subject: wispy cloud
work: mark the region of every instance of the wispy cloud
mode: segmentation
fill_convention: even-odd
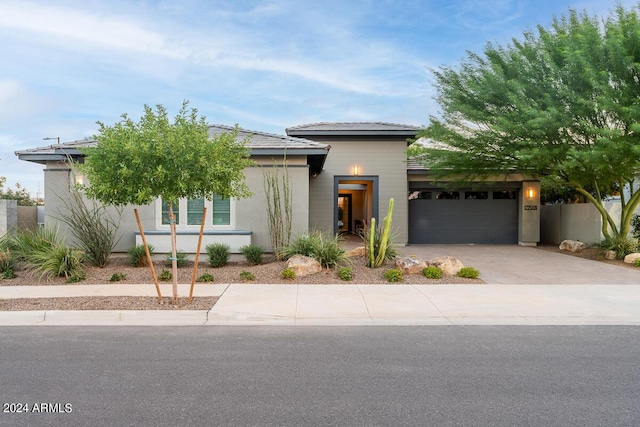
[[[39,35],[42,42],[72,44],[76,49],[98,48],[150,53],[173,57],[180,57],[180,51],[171,48],[164,37],[157,32],[145,29],[137,22],[119,15],[102,14],[65,7],[25,2],[17,2],[5,4],[0,15],[0,27],[17,31],[22,31]]]
[[[69,0],[0,0],[0,161],[0,174],[33,187],[43,177],[38,166],[23,178],[20,173],[33,165],[16,160],[11,151],[41,145],[43,136],[59,136],[64,140],[80,139],[95,133],[95,121],[114,122],[123,111],[137,117],[143,104],[163,104],[170,109],[189,98],[212,123],[238,124],[251,129],[282,133],[286,127],[313,121],[375,120],[422,124],[439,109],[432,97],[428,67],[455,64],[468,50],[479,52],[486,41],[507,41],[539,23],[548,23],[554,14],[566,12],[569,5],[608,14],[614,6],[598,0],[542,0],[535,2],[520,0],[265,0],[112,0],[108,2]],[[634,5],[636,0],[622,0],[626,6]]]

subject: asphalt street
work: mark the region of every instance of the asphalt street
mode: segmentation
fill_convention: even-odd
[[[0,425],[120,426],[133,425],[313,426],[317,425],[366,426],[432,425],[437,426],[640,426],[640,326],[547,326],[283,327],[51,327],[0,327],[0,391],[3,406]]]

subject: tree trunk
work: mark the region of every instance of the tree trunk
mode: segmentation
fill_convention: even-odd
[[[172,203],[169,203],[169,217],[171,237],[171,250],[172,272],[172,280],[173,300],[174,304],[178,304],[177,276],[178,274],[177,267],[177,261],[176,238],[176,223],[175,216],[173,212]]]

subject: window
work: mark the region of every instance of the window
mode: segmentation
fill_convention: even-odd
[[[465,194],[465,199],[470,200],[483,200],[488,199],[489,192],[485,191],[466,191]]]
[[[444,199],[448,200],[455,199],[460,199],[460,193],[456,191],[452,192],[444,191],[439,191],[435,192],[435,198],[438,199]]]
[[[187,200],[187,225],[201,225],[202,218],[202,214],[204,210],[205,204],[204,198],[197,199],[191,199]]]
[[[176,225],[180,228],[199,227],[201,224],[203,209],[207,207],[207,217],[205,221],[205,227],[210,228],[230,228],[233,226],[232,221],[233,205],[232,200],[215,195],[212,201],[207,200],[203,198],[193,199],[180,199],[178,203],[173,206],[173,211],[176,218]],[[169,208],[167,203],[162,201],[158,210],[160,211],[159,225],[166,228],[169,224]]]
[[[507,190],[503,191],[494,191],[493,194],[493,199],[496,200],[507,200],[507,199],[511,200],[515,200],[517,197],[516,191],[510,191]]]

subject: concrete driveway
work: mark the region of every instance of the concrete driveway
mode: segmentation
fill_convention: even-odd
[[[401,253],[406,256],[413,255],[426,260],[443,256],[452,256],[457,258],[466,266],[473,266],[481,272],[481,279],[490,284],[640,284],[640,269],[626,268],[558,253],[551,252],[537,248],[514,245],[412,245],[399,248]]]

